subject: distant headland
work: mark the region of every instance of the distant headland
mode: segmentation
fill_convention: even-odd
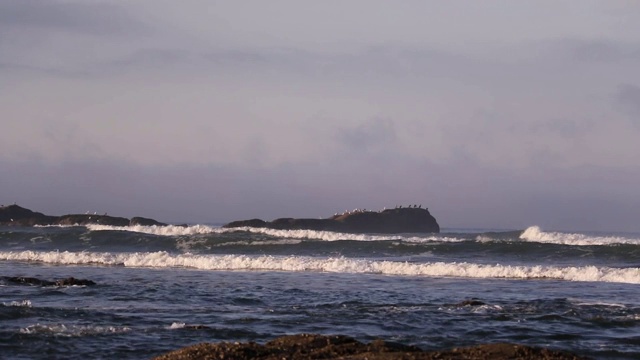
[[[106,214],[102,215],[95,214],[71,214],[59,216],[52,216],[30,210],[14,204],[6,206],[0,206],[0,225],[9,226],[24,226],[47,225],[85,225],[94,224],[116,226],[153,225],[167,225],[152,219],[141,217],[126,218],[110,216]]]
[[[309,218],[281,218],[271,221],[256,219],[234,221],[224,225],[224,228],[252,227],[285,230],[307,230],[361,233],[440,233],[440,228],[436,220],[430,213],[428,209],[417,205],[407,206],[397,206],[392,209],[384,209],[380,211],[374,211],[363,209],[356,209],[335,214],[328,218],[315,219]],[[53,216],[30,210],[14,204],[6,206],[0,206],[0,225],[4,226],[89,225],[128,226],[142,225],[149,226],[154,225],[161,226],[168,225],[152,219],[141,217],[128,218],[111,216],[106,214],[100,215],[96,213],[76,214]]]
[[[300,218],[280,218],[269,222],[259,219],[255,219],[236,221],[224,225],[225,228],[252,227],[286,230],[308,230],[359,233],[440,233],[440,228],[436,220],[430,213],[428,209],[417,205],[413,205],[408,207],[398,206],[392,209],[384,209],[380,211],[372,211],[364,209],[358,209],[335,214],[331,217],[322,219]]]

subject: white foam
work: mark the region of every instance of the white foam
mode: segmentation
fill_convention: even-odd
[[[400,240],[407,242],[425,243],[426,242],[460,242],[465,240],[459,238],[433,235],[427,236],[376,235],[368,234],[358,234],[327,231],[305,230],[282,230],[263,228],[244,227],[234,228],[223,228],[204,225],[178,226],[171,225],[165,226],[118,226],[96,225],[86,225],[87,229],[94,231],[129,231],[164,236],[182,236],[208,234],[218,234],[242,231],[267,235],[280,238],[321,240],[326,241],[350,240],[355,241],[377,241]]]
[[[251,271],[256,270],[302,272],[321,272],[379,274],[405,276],[480,278],[535,279],[552,279],[572,281],[632,283],[640,285],[640,268],[617,268],[590,266],[569,267],[553,266],[536,266],[492,265],[462,262],[440,262],[412,263],[399,261],[358,259],[339,257],[331,258],[292,256],[207,255],[189,254],[173,254],[165,252],[112,253],[92,252],[67,252],[11,251],[0,253],[0,260],[15,261],[32,261],[56,264],[75,265],[95,264],[102,265],[116,265],[130,267],[142,267],[171,268],[182,267],[207,270],[236,270]]]
[[[28,307],[28,308],[32,307],[32,304],[30,300],[26,299],[25,300],[19,301],[13,301],[8,303],[6,302],[1,303],[5,306],[10,307]]]
[[[640,238],[629,238],[613,236],[593,236],[577,233],[549,232],[543,232],[539,226],[531,226],[524,231],[520,236],[520,239],[535,242],[579,246],[602,245],[625,244],[640,245]]]
[[[24,334],[48,334],[57,336],[72,337],[111,333],[121,333],[130,331],[132,329],[128,327],[101,326],[87,325],[76,325],[54,324],[34,324],[21,329],[20,332]]]
[[[575,304],[578,306],[590,306],[588,307],[595,306],[607,307],[620,308],[626,308],[627,306],[623,304],[616,303],[600,302],[579,302]]]
[[[475,239],[477,242],[484,243],[494,242],[496,240],[489,236],[483,235],[477,235]]]
[[[302,243],[302,240],[296,239],[277,239],[275,240],[270,240],[250,241],[246,240],[232,241],[221,243],[217,243],[211,246],[213,247],[236,246],[253,246],[276,245],[293,245]]]
[[[123,231],[136,232],[164,236],[180,236],[193,235],[217,233],[222,233],[227,232],[228,229],[203,225],[181,226],[172,225],[160,226],[155,225],[149,226],[138,225],[132,226],[115,226],[91,224],[86,226],[86,228],[92,231]]]

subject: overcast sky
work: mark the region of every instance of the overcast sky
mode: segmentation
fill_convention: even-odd
[[[428,208],[443,227],[520,229],[535,224],[549,230],[595,230],[640,231],[640,1],[219,1],[1,0],[0,7],[0,203],[15,203],[52,215],[90,211],[130,217],[138,214],[171,222],[218,222],[257,217],[269,220],[282,216],[319,217],[354,208],[378,209],[419,203]]]

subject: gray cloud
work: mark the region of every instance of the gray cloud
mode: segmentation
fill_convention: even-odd
[[[631,122],[636,126],[640,126],[640,87],[635,85],[629,84],[623,84],[618,86],[617,91],[615,95],[615,99],[617,103],[621,106],[623,111],[628,115]]]
[[[604,63],[609,62],[634,61],[640,60],[640,44],[636,43],[626,43],[615,41],[593,40],[589,41],[574,39],[565,39],[557,42],[557,47],[559,51],[567,53],[575,60],[586,62],[600,62]]]
[[[0,28],[16,27],[23,31],[27,29],[39,29],[44,31],[57,30],[83,33],[95,35],[115,34],[130,35],[141,32],[147,27],[131,16],[122,8],[113,4],[105,3],[48,1],[44,0],[5,0],[0,3]]]
[[[395,145],[397,141],[397,137],[393,121],[389,118],[373,118],[366,122],[351,128],[343,128],[338,134],[338,139],[348,150],[360,152],[381,151]]]
[[[354,207],[374,208],[420,202],[431,208],[446,226],[523,227],[528,225],[638,229],[628,217],[615,209],[637,209],[637,134],[629,130],[629,120],[638,125],[640,90],[637,75],[640,43],[636,4],[628,7],[599,2],[584,5],[593,11],[576,12],[570,0],[547,8],[535,2],[510,2],[498,10],[481,4],[414,1],[399,7],[384,2],[358,1],[344,3],[252,2],[249,11],[245,2],[97,1],[8,1],[0,2],[0,103],[5,131],[0,131],[0,196],[52,213],[90,210],[157,217],[170,221],[220,221],[246,217],[319,216]],[[566,214],[586,208],[584,219]],[[633,186],[621,179],[634,179]]]

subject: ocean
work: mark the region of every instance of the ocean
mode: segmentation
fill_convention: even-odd
[[[566,350],[597,359],[640,359],[640,234],[561,232],[546,231],[534,226],[518,231],[497,231],[446,229],[438,234],[409,234],[387,235],[257,229],[225,229],[215,225],[114,227],[102,226],[0,227],[0,359],[141,359],[200,342],[239,341],[265,342],[279,336],[301,333],[342,334],[367,342],[377,338],[413,345],[429,350],[496,342],[507,342]],[[11,281],[10,277],[32,277],[49,281],[71,277],[95,281],[95,286],[26,285]]]

